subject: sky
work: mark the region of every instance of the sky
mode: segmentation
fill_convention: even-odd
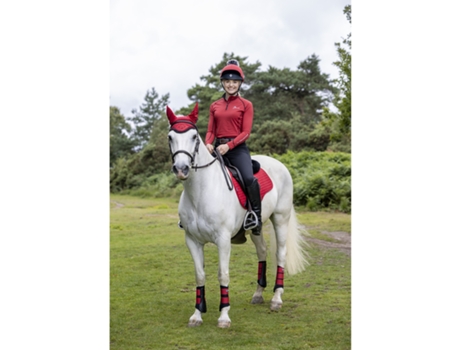
[[[221,61],[224,53],[232,53],[246,58],[249,63],[261,62],[263,71],[270,65],[279,68],[289,68],[295,70],[301,61],[313,54],[319,55],[321,71],[335,78],[339,75],[337,69],[332,63],[338,58],[334,43],[339,42],[352,30],[342,10],[351,0],[284,0],[257,0],[251,1],[237,0],[229,2],[212,0],[196,1],[175,0],[163,1],[135,0],[110,0],[110,105],[118,107],[125,116],[131,115],[131,111],[141,105],[147,91],[154,87],[159,95],[170,94],[170,106],[174,111],[191,103],[186,91],[200,81],[200,77],[208,74],[210,67]]]

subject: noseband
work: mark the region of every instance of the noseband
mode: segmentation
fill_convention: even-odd
[[[187,128],[182,131],[178,131],[178,130],[173,128],[173,126],[179,123],[185,123],[191,125],[197,131],[197,135],[193,155],[188,152],[184,150],[179,150],[174,153],[172,153],[171,146],[172,145],[169,145],[170,149],[170,153],[172,154],[172,160],[173,164],[175,161],[175,156],[180,153],[183,153],[187,155],[191,160],[191,164],[192,164],[191,168],[196,170],[200,168],[204,168],[214,163],[217,159],[216,157],[214,160],[207,164],[202,166],[195,165],[195,157],[198,152],[200,141],[200,139],[196,125],[190,121],[186,120],[180,120],[173,122],[170,126],[170,130],[168,131],[173,131],[177,133],[183,133],[189,130],[189,128]]]

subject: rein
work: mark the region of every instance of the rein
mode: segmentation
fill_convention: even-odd
[[[213,164],[217,159],[215,158],[214,160],[209,163],[205,165],[200,166],[196,165],[192,165],[192,167],[190,168],[195,169],[196,172],[198,170],[196,169],[201,169],[209,166]]]
[[[214,159],[219,159],[219,161],[221,165],[222,171],[224,175],[225,181],[226,179],[227,186],[230,191],[233,190],[233,183],[230,178],[230,176],[226,170],[225,167],[224,161],[221,154],[218,151],[214,150],[214,154],[215,153],[217,157]]]

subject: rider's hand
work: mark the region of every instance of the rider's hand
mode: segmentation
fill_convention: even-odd
[[[212,154],[212,153],[214,149],[213,145],[211,144],[207,144],[206,147],[211,154]]]
[[[219,145],[217,148],[219,151],[221,155],[223,155],[227,153],[229,149],[229,146],[226,144],[221,144],[223,145]]]

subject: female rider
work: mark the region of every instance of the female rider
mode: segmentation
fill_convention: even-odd
[[[261,218],[261,211],[260,188],[257,179],[254,177],[252,163],[248,147],[245,142],[250,136],[253,120],[253,106],[251,102],[241,97],[239,93],[240,87],[244,80],[244,74],[237,60],[232,59],[228,61],[226,66],[221,71],[220,78],[225,94],[219,99],[211,104],[210,109],[210,117],[205,142],[207,149],[211,154],[214,150],[213,142],[215,141],[215,146],[222,156],[238,169],[242,176],[246,188],[249,201],[254,212],[257,218],[256,226],[251,230],[254,235],[260,235],[262,225]]]

